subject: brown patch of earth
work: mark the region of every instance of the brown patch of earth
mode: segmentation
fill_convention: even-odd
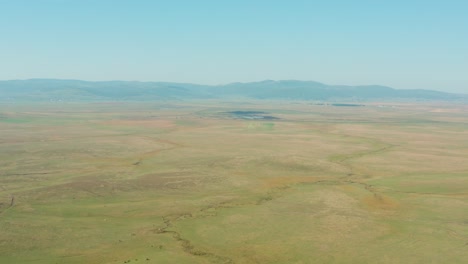
[[[135,127],[156,128],[171,128],[177,126],[170,120],[110,120],[112,121],[107,121],[102,123],[102,124],[114,126],[129,126]]]

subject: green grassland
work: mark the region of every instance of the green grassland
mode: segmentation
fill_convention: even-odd
[[[468,107],[464,105],[432,104],[389,104],[354,107],[322,105],[305,102],[220,102],[219,101],[158,102],[3,104],[0,108],[0,263],[468,263]],[[247,120],[226,115],[228,111],[263,111],[278,120]]]

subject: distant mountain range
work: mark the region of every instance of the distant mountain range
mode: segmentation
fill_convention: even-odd
[[[277,81],[268,80],[259,82],[239,83],[233,83],[225,85],[201,85],[185,83],[153,82],[121,81],[104,81],[96,82],[75,80],[41,79],[31,79],[27,80],[18,80],[0,81],[0,101],[133,101],[211,99],[241,99],[304,100],[331,101],[368,101],[391,100],[422,101],[421,100],[468,101],[468,94],[456,94],[429,90],[415,89],[403,90],[377,85],[356,86],[330,85],[312,81],[287,80]]]

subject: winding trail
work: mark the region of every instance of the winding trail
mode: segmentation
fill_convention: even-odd
[[[195,256],[199,256],[209,258],[217,263],[231,264],[234,263],[233,260],[227,257],[217,255],[213,253],[196,249],[190,240],[184,239],[179,232],[173,230],[169,230],[173,225],[172,221],[167,217],[161,217],[165,225],[157,229],[156,232],[158,234],[170,234],[174,239],[180,243],[184,251],[189,254]],[[193,218],[191,214],[187,214],[179,217],[184,217]]]
[[[167,234],[172,236],[174,240],[178,241],[181,245],[184,251],[190,255],[208,258],[215,263],[221,263],[230,264],[235,263],[233,259],[210,252],[198,249],[191,241],[183,237],[181,233],[172,229],[177,221],[187,220],[208,217],[216,216],[218,210],[248,206],[259,206],[285,195],[287,191],[291,188],[291,183],[272,188],[260,197],[256,197],[250,201],[241,203],[234,201],[218,203],[201,209],[195,212],[176,216],[162,216],[164,226],[158,228],[153,231],[157,234]],[[359,180],[358,177],[363,177],[364,175],[358,172],[351,162],[354,159],[360,158],[367,155],[372,155],[385,152],[391,150],[395,145],[384,143],[375,139],[367,138],[335,133],[336,136],[362,139],[367,143],[373,146],[378,146],[369,149],[348,154],[340,154],[329,157],[329,161],[346,168],[347,172],[343,177],[333,180],[318,180],[314,182],[297,182],[294,184],[309,184],[320,185],[324,184],[337,185],[359,185],[372,194],[377,200],[383,200],[383,196],[371,185]],[[181,146],[179,143],[167,142],[173,144],[174,148],[159,150],[143,154],[142,158],[139,162],[143,161],[143,157],[150,157],[157,154],[161,151],[175,148]],[[210,214],[203,213],[207,211],[214,212]]]
[[[196,248],[191,241],[183,237],[181,233],[172,229],[171,229],[177,221],[217,216],[217,211],[224,209],[237,208],[247,206],[259,206],[265,203],[284,195],[285,191],[290,188],[288,185],[274,188],[266,193],[265,195],[247,202],[239,203],[235,201],[231,201],[223,202],[207,206],[199,210],[195,213],[190,213],[173,216],[163,216],[162,219],[165,225],[153,230],[157,234],[168,234],[172,236],[174,240],[178,241],[181,245],[184,251],[190,255],[208,258],[216,263],[231,264],[235,263],[233,259],[225,256],[221,256],[207,251],[201,250]],[[211,214],[205,214],[208,210]]]
[[[379,154],[389,151],[398,146],[396,145],[386,143],[376,139],[359,136],[354,136],[346,134],[332,133],[337,136],[348,138],[360,139],[374,147],[368,150],[358,151],[353,153],[347,154],[339,154],[330,156],[328,160],[340,166],[344,167],[348,171],[346,175],[339,180],[339,183],[344,184],[355,184],[363,186],[363,188],[373,194],[374,197],[379,200],[383,200],[383,196],[379,193],[377,191],[374,186],[364,182],[359,179],[369,175],[362,174],[353,166],[351,161],[365,156]]]

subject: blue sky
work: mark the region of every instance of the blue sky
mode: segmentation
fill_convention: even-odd
[[[94,80],[125,80],[189,82],[206,84],[287,79],[313,80],[331,84],[378,84],[401,88],[421,88],[457,92],[468,92],[468,1],[371,0],[285,1],[239,0],[233,1],[181,0],[161,1],[125,0],[0,0],[0,79],[56,78]]]

